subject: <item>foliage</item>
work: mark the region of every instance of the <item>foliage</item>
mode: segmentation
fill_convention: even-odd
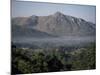
[[[12,46],[12,74],[18,74],[33,73],[48,72],[64,71],[80,70],[93,69],[95,69],[96,62],[95,57],[96,53],[95,55],[95,44],[92,44],[87,47],[79,48],[73,48],[73,50],[72,51],[66,50],[70,48],[63,47],[55,48],[51,48],[51,49],[46,51],[46,49],[23,49],[17,48],[14,46]]]

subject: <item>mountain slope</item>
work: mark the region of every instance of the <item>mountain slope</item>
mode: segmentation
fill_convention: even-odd
[[[53,37],[53,36],[44,32],[41,32],[37,30],[28,28],[26,27],[19,26],[17,25],[13,25],[12,28],[12,36],[13,38],[22,37],[20,38],[25,37],[25,38],[30,37],[38,38],[45,37]]]
[[[94,35],[95,33],[95,27],[94,29],[95,25],[93,24],[85,21],[85,20],[78,18],[73,17],[71,16],[65,15],[59,12],[57,12],[54,14],[49,16],[39,17],[37,27],[38,30],[46,32],[50,34],[61,36],[76,35]]]
[[[38,16],[33,15],[29,17],[18,17],[12,18],[12,25],[17,25],[21,26],[30,27],[36,26],[38,18]]]
[[[38,37],[37,35],[39,35],[39,37],[50,35],[51,37],[51,35],[56,36],[86,36],[95,35],[96,30],[95,28],[95,24],[88,22],[80,18],[73,17],[71,16],[65,15],[59,12],[57,12],[53,14],[48,16],[37,16],[33,15],[29,17],[21,17],[13,18],[12,20],[12,24],[13,28],[12,26],[13,34],[14,36],[18,35],[19,36],[23,36],[21,35],[25,36],[29,35],[33,37],[37,36]],[[35,36],[34,33],[34,32],[36,32]],[[15,27],[18,26],[20,27]]]

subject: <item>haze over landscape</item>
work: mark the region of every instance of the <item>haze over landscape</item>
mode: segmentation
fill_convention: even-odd
[[[12,74],[20,74],[35,73],[48,72],[67,71],[84,70],[95,69],[96,67],[96,60],[95,56],[96,44],[96,31],[95,10],[95,6],[81,5],[61,4],[44,3],[38,2],[30,2],[16,1],[12,0],[12,8],[11,27],[11,37],[12,37],[11,41],[12,61],[11,59],[12,65]]]

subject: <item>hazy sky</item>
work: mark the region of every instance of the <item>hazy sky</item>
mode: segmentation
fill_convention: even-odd
[[[82,18],[88,21],[95,23],[96,13],[96,7],[95,6],[85,5],[75,5],[65,4],[61,4],[47,3],[43,3],[31,2],[27,1],[27,2],[22,1],[18,1],[12,0],[12,17],[14,17],[25,16],[23,17],[27,16],[36,15],[41,16],[45,16],[51,14],[53,14],[58,11],[63,13],[67,15],[70,15],[75,17]]]

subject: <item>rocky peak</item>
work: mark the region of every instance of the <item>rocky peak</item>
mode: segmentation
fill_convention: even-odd
[[[64,16],[64,14],[60,12],[57,12],[53,15],[58,16]]]

